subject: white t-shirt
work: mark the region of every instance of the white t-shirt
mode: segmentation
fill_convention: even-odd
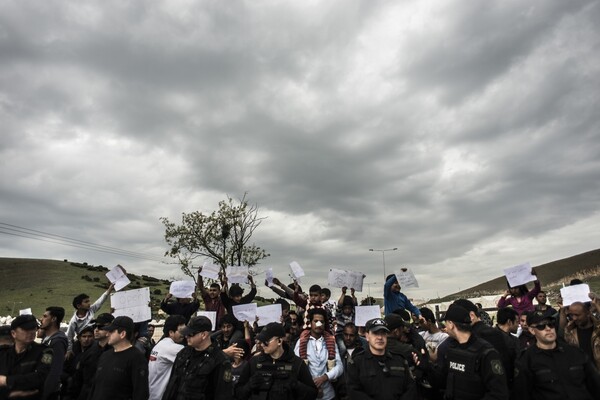
[[[148,379],[149,383],[149,400],[161,400],[167,385],[170,378],[172,366],[178,353],[184,346],[176,343],[170,338],[166,337],[158,342],[152,350],[149,359],[148,369],[149,371]]]
[[[427,331],[423,331],[419,332],[425,341],[428,349],[433,350],[437,349],[437,348],[442,342],[448,338],[448,334],[440,331],[436,333],[432,334]]]

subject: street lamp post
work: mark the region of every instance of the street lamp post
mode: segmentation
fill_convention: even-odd
[[[374,252],[380,252],[382,253],[383,267],[383,271],[384,283],[385,285],[386,273],[385,256],[385,252],[388,251],[395,251],[399,249],[396,246],[395,248],[383,249],[369,249],[369,251]]]

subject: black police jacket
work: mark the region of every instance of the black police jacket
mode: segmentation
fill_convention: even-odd
[[[266,354],[261,354],[254,357],[246,365],[242,371],[235,391],[237,399],[244,400],[250,399],[255,400],[314,400],[317,396],[318,391],[315,385],[308,366],[295,354],[287,344],[283,343],[283,353],[280,358],[274,359]]]
[[[382,356],[375,356],[368,347],[361,353],[354,353],[351,359],[347,361],[346,382],[348,393],[348,397],[353,400],[364,400],[369,399],[380,400],[403,399],[418,399],[415,382],[411,374],[407,360],[399,354],[393,354],[388,351]]]
[[[18,398],[21,399],[33,400],[41,399],[44,383],[50,371],[53,357],[53,350],[35,342],[30,344],[24,352],[16,354],[14,345],[0,350],[0,374],[7,377],[6,381],[7,385],[0,388],[0,400],[8,399],[10,393],[20,391],[28,392],[32,391],[31,395]]]
[[[173,365],[170,378],[163,396],[162,400],[231,400],[233,393],[233,380],[229,358],[212,343],[205,351],[198,351],[191,347],[184,347],[178,354]]]

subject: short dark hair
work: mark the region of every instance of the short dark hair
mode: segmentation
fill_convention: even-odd
[[[238,285],[233,284],[229,289],[229,296],[232,297],[242,296],[243,292],[243,289]]]
[[[356,326],[353,322],[349,322],[344,325],[343,329],[349,328],[353,329],[356,334],[358,332],[358,328]]]
[[[311,323],[315,315],[319,315],[323,316],[324,320],[325,331],[326,330],[328,330],[328,317],[327,312],[325,309],[321,308],[313,308],[308,310],[308,314],[307,315],[309,323],[310,321]]]
[[[331,290],[327,288],[322,288],[321,290],[321,294],[323,294],[327,296],[327,297],[331,297]]]
[[[87,294],[83,293],[74,297],[72,304],[75,309],[79,308],[78,307],[84,300],[89,298],[89,296]]]
[[[321,288],[320,286],[315,284],[316,285],[312,285],[309,289],[309,293],[321,293]]]
[[[432,310],[426,307],[422,307],[424,308],[420,308],[419,310],[421,314],[425,320],[430,321],[434,323],[436,322],[436,319],[434,314]]]
[[[89,332],[93,334],[95,329],[94,325],[88,325],[81,329],[81,330],[77,335],[77,337],[81,337],[84,333]]]
[[[220,285],[217,283],[212,283],[210,286],[210,288],[217,288],[215,289],[220,290]]]
[[[468,311],[470,312],[474,312],[477,317],[481,317],[480,311],[476,305],[474,303],[467,299],[458,299],[453,302],[453,304],[455,304],[464,308]]]
[[[186,323],[186,318],[180,315],[174,314],[175,315],[170,315],[165,321],[163,329],[163,335],[168,338],[170,330],[171,331],[177,331],[178,327],[183,324],[184,326]]]
[[[64,318],[65,314],[65,310],[63,307],[51,306],[46,308],[46,312],[47,310],[52,316],[56,318],[56,323],[59,328],[61,326],[60,325]]]
[[[512,308],[510,307],[504,307],[506,308],[501,308],[498,310],[496,318],[497,318],[497,322],[500,326],[505,324],[509,322],[507,321],[513,321],[518,320],[518,312]]]
[[[231,325],[235,328],[237,328],[238,321],[236,317],[232,314],[226,314],[219,320],[218,325],[218,327],[222,327],[226,323]]]

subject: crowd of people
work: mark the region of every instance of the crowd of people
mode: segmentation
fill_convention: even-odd
[[[245,295],[242,286],[227,283],[227,277],[207,285],[199,274],[197,289],[202,303],[195,293],[191,298],[175,298],[169,293],[160,306],[167,315],[160,340],[153,341],[154,327],[145,322],[136,323],[129,317],[98,312],[113,289],[112,285],[92,304],[88,295],[82,294],[73,299],[74,312],[66,333],[59,330],[66,313],[63,307],[49,306],[39,320],[32,315],[21,315],[0,328],[0,399],[133,400],[203,400],[222,399],[303,400],[422,399],[426,400],[535,399],[600,399],[600,299],[590,292],[590,301],[550,307],[538,279],[530,291],[526,285],[509,288],[499,301],[495,321],[479,306],[466,299],[457,299],[439,319],[429,307],[418,308],[403,294],[396,276],[392,274],[384,282],[384,313],[358,327],[355,320],[358,301],[353,288],[342,288],[339,298],[332,300],[330,288],[312,285],[306,294],[296,281],[287,285],[275,278],[271,287],[282,310],[281,320],[263,325],[256,321],[238,321],[233,312],[234,306],[253,302],[257,292],[255,283],[249,275],[251,290]],[[207,316],[196,316],[199,309],[216,313],[216,327]]]

